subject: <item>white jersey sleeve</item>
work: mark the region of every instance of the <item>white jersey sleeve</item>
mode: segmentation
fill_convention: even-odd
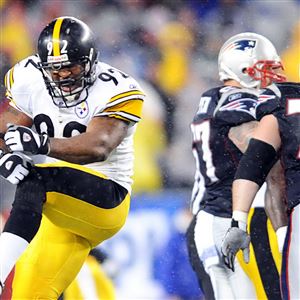
[[[110,81],[113,88],[110,89],[107,94],[107,101],[104,106],[100,106],[98,111],[95,112],[95,116],[104,116],[113,117],[117,118],[122,119],[131,123],[135,123],[139,121],[141,117],[143,103],[145,95],[138,83],[131,77],[121,71],[101,62],[100,67],[101,71],[99,75],[99,79],[106,81]]]
[[[5,76],[4,82],[6,89],[6,96],[10,101],[10,105],[14,107],[24,113],[30,117],[32,117],[33,113],[31,98],[34,90],[37,85],[44,85],[44,83],[40,71],[34,66],[37,64],[38,58],[37,56],[31,56],[16,64],[16,65],[9,70]]]

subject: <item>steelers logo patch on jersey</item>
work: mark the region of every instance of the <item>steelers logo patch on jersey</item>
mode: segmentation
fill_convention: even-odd
[[[81,103],[75,107],[75,112],[78,117],[82,119],[86,117],[88,115],[89,111],[88,105],[86,101]]]

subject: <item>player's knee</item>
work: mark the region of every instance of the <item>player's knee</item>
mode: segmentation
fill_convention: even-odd
[[[39,214],[42,212],[43,204],[46,199],[46,190],[42,178],[36,170],[37,169],[33,169],[31,173],[18,185],[15,196],[13,207],[25,207],[32,210],[32,212]]]
[[[39,228],[42,216],[42,213],[36,213],[29,209],[24,206],[22,207],[13,207],[13,208],[3,230],[5,232],[9,232],[17,235],[29,242],[33,239]]]
[[[38,174],[34,171],[19,184],[16,191],[15,198],[11,212],[9,217],[5,225],[4,230],[5,232],[9,232],[17,235],[23,238],[29,242],[31,241],[37,232],[41,222],[43,205],[46,197],[46,192],[43,184]]]

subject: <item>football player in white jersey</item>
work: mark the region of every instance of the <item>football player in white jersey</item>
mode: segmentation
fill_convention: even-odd
[[[15,272],[12,284],[11,295],[13,299],[56,299],[74,279],[92,248],[117,233],[124,224],[129,210],[133,167],[133,137],[137,123],[140,119],[143,101],[145,96],[139,85],[132,77],[98,60],[98,54],[93,34],[86,24],[74,17],[60,17],[50,22],[42,31],[38,40],[38,54],[27,58],[15,65],[7,74],[5,80],[9,104],[3,103],[0,126],[0,131],[5,139],[1,141],[2,155],[0,162],[0,175],[18,186],[10,216],[0,237],[0,278],[2,286],[16,261]],[[40,155],[44,161],[40,164],[33,164],[31,156]]]

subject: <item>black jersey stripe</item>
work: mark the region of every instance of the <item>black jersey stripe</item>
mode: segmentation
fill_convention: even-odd
[[[128,192],[124,187],[109,179],[100,177],[81,170],[68,167],[49,167],[37,167],[37,171],[41,176],[47,192],[55,192],[64,194],[96,206],[102,208],[108,209],[116,207],[124,200]]]
[[[272,300],[281,299],[280,291],[279,276],[277,268],[272,255],[270,244],[268,236],[267,221],[268,220],[263,208],[255,208],[250,223],[250,227],[251,242],[254,249],[254,252],[257,263],[258,268],[263,285],[267,298]],[[274,279],[274,274],[277,276]]]

